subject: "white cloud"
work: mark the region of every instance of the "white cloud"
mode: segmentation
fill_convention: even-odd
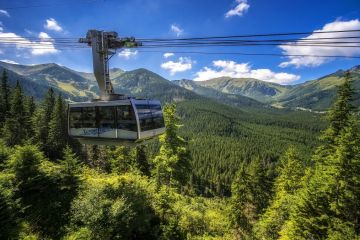
[[[277,83],[282,84],[287,84],[300,79],[300,76],[283,72],[278,73],[274,72],[269,69],[251,69],[251,66],[247,63],[237,63],[233,61],[223,60],[213,61],[213,68],[205,67],[194,75],[197,77],[193,80],[198,81],[203,81],[214,78],[220,77],[245,78],[253,78],[258,79],[264,81]]]
[[[170,71],[170,75],[173,75],[178,72],[183,72],[191,69],[192,68],[192,64],[195,63],[195,62],[190,59],[192,58],[185,57],[181,57],[177,60],[179,61],[168,61],[161,64],[161,68],[165,69]]]
[[[5,10],[0,9],[0,15],[8,17],[10,17],[10,14]]]
[[[351,47],[329,47],[307,46],[300,46],[282,45],[279,47],[283,50],[283,54],[290,55],[314,55],[333,56],[337,55],[346,56],[352,56],[360,54],[360,43],[344,43],[343,45],[352,45],[359,46],[355,48]],[[298,68],[303,66],[306,67],[315,67],[323,64],[332,60],[333,58],[298,56],[290,56],[287,61],[280,63],[280,67],[294,66]],[[357,19],[354,20],[346,21],[337,20],[333,22],[329,23],[325,25],[320,29],[314,31],[334,31],[353,30],[360,29],[360,21]],[[311,39],[322,38],[350,37],[359,35],[357,32],[335,32],[333,33],[312,34],[302,39],[307,39],[306,41],[311,41]],[[354,39],[340,39],[339,41],[343,42],[350,41],[354,41]],[[317,42],[319,41],[330,42],[335,40],[318,39]],[[301,42],[295,42],[294,45],[297,45]],[[334,45],[333,43],[328,45]],[[303,41],[300,43],[304,43],[304,40]]]
[[[123,58],[126,59],[130,59],[131,57],[135,57],[138,53],[138,51],[137,50],[133,51],[129,49],[125,49],[123,50],[120,52],[119,52],[118,56]]]
[[[176,24],[172,24],[170,27],[171,31],[176,34],[177,37],[181,36],[182,34],[183,36],[184,31],[181,27]]]
[[[44,26],[46,29],[55,31],[59,32],[63,31],[63,29],[54,18],[48,18],[50,19],[46,19],[46,24]]]
[[[163,54],[164,59],[165,58],[168,58],[175,55],[173,54],[175,53],[167,52]]]
[[[6,59],[4,59],[0,60],[2,62],[3,62],[11,64],[20,64],[16,62],[15,61]]]
[[[53,54],[58,52],[59,50],[56,49],[53,43],[54,40],[46,33],[44,32],[40,32],[38,37],[40,38],[40,41],[31,48],[33,48],[31,52],[34,55],[38,55]]]
[[[30,50],[31,55],[41,55],[58,53],[60,51],[55,48],[54,44],[54,40],[46,33],[42,32],[38,35],[39,39],[39,41],[31,41],[28,39],[20,36],[14,33],[9,32],[9,33],[4,32],[0,32],[0,43],[4,44],[6,46],[14,46],[19,50]]]
[[[232,9],[228,11],[225,15],[226,19],[227,18],[234,16],[241,16],[245,13],[247,12],[250,7],[250,6],[247,1],[248,0],[236,0],[237,5]]]

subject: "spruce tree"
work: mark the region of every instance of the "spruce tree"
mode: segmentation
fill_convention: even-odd
[[[27,134],[28,134],[27,138],[33,138],[34,136],[35,131],[34,130],[33,118],[36,110],[36,106],[34,101],[34,97],[32,96],[28,96],[30,97],[25,97],[25,102],[24,107],[25,105],[26,118],[27,122],[26,123],[26,128],[28,129]]]
[[[54,109],[55,101],[55,96],[54,92],[52,88],[50,88],[47,93],[42,104],[37,110],[33,119],[33,120],[35,127],[35,135],[34,142],[40,146],[45,152],[47,155],[49,152],[48,140],[49,134],[49,125],[51,118],[52,113]]]
[[[325,141],[316,151],[313,157],[314,167],[306,171],[303,186],[296,195],[297,199],[288,221],[286,221],[280,233],[282,239],[337,239],[333,236],[339,236],[354,235],[350,238],[356,239],[355,235],[359,236],[360,231],[359,227],[360,211],[359,213],[360,190],[359,172],[360,166],[359,131],[356,127],[353,111],[351,81],[347,73],[344,84],[339,87],[338,96],[333,108],[329,114],[330,124],[328,128],[324,133],[322,137]]]
[[[47,144],[47,148],[49,155],[52,159],[60,159],[64,148],[68,144],[67,127],[66,114],[65,107],[65,103],[60,93],[58,97],[57,97],[53,111],[51,115],[51,119],[49,123],[49,128]]]
[[[275,181],[275,195],[270,205],[260,219],[255,228],[256,235],[260,239],[279,239],[279,233],[285,221],[289,219],[289,214],[293,206],[296,202],[295,193],[302,187],[301,180],[304,174],[305,166],[304,160],[299,157],[299,154],[294,147],[290,147],[285,153],[283,157],[280,159],[280,163],[277,171],[279,174]]]
[[[263,210],[267,207],[271,192],[272,182],[265,162],[256,158],[249,163],[243,163],[237,172],[231,188],[231,198],[230,205],[232,212],[230,217],[232,225],[236,230],[240,238],[246,238],[253,235],[253,228]]]
[[[8,116],[10,109],[10,88],[8,84],[8,76],[6,71],[4,69],[2,76],[0,90],[0,124],[4,123],[7,116]]]
[[[170,188],[171,186],[181,188],[187,183],[190,170],[190,156],[189,152],[187,148],[187,142],[183,138],[179,136],[177,132],[180,126],[179,124],[179,119],[176,113],[176,107],[173,103],[165,106],[164,110],[164,114],[166,129],[165,133],[160,138],[160,142],[161,146],[159,155],[155,157],[154,161],[155,167],[155,173],[157,181],[157,186],[159,189],[160,185],[165,185]]]
[[[17,81],[15,89],[13,91],[11,98],[11,103],[9,115],[6,119],[4,129],[4,138],[8,145],[12,146],[17,145],[22,143],[26,140],[28,128],[27,130],[27,121],[28,123],[27,115],[25,111],[24,102],[24,98],[21,87],[19,82]]]
[[[141,173],[145,175],[146,176],[150,176],[150,166],[148,161],[147,158],[145,151],[145,147],[143,146],[137,146],[135,150],[135,156],[137,165]]]
[[[329,118],[330,125],[323,135],[323,139],[330,144],[334,144],[337,136],[339,136],[341,130],[345,128],[348,125],[351,114],[354,109],[354,107],[352,104],[354,91],[351,84],[351,76],[349,71],[345,73],[344,79],[344,83],[338,87],[336,100],[328,115],[328,120]]]

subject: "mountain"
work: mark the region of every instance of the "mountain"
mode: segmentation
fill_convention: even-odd
[[[338,70],[338,71],[315,80],[308,81],[297,85],[282,85],[266,82],[260,80],[248,78],[236,78],[224,77],[212,79],[205,81],[174,81],[179,85],[195,92],[203,96],[214,97],[225,102],[230,102],[236,105],[236,100],[235,104],[232,98],[233,95],[247,97],[276,107],[287,108],[305,109],[321,111],[327,110],[333,102],[336,96],[337,87],[344,81],[344,76],[347,70]],[[355,90],[354,103],[356,106],[360,106],[360,65],[349,69],[353,83],[352,84]],[[218,92],[225,94],[220,96]],[[211,91],[211,89],[216,91]]]
[[[112,82],[116,92],[119,93],[124,93],[138,97],[147,98],[152,98],[159,99],[165,102],[172,101],[180,101],[192,99],[199,99],[200,96],[193,92],[181,87],[176,85],[157,74],[150,71],[146,69],[141,68],[132,71],[128,71],[112,79]]]
[[[292,107],[303,108],[317,110],[325,110],[329,108],[335,99],[337,87],[343,83],[346,71],[342,70],[335,71],[336,72],[315,80],[309,81],[295,86],[291,89],[284,95],[278,98],[277,100],[282,106],[287,107]],[[360,65],[349,69],[352,80],[352,84],[355,91],[354,102],[355,106],[360,106]]]
[[[29,95],[33,96],[37,99],[42,98],[45,93],[47,92],[48,88],[48,87],[38,83],[34,82],[26,77],[22,76],[15,72],[4,67],[0,64],[0,73],[2,73],[5,69],[7,72],[10,86],[15,86],[16,82],[18,80],[23,87],[26,94]]]
[[[195,83],[201,86],[210,88],[229,94],[234,94],[249,97],[258,101],[263,102],[268,102],[275,98],[284,94],[293,87],[291,86],[286,86],[278,84],[272,83],[250,78],[239,78],[221,77],[219,78],[212,79],[205,81],[199,81]]]
[[[253,107],[262,107],[265,105],[255,100],[248,97],[243,96],[234,94],[229,94],[216,90],[212,88],[206,87],[199,85],[195,81],[191,80],[181,79],[183,80],[179,80],[171,81],[174,83],[184,88],[194,92],[202,96],[207,97],[214,99],[223,103],[237,106],[242,107],[246,106]]]
[[[45,94],[49,87],[51,87],[57,92],[61,92],[65,98],[69,98],[75,100],[85,100],[96,97],[96,92],[92,87],[97,85],[96,83],[82,76],[75,71],[53,63],[48,64],[30,65],[9,64],[9,63],[0,62],[0,70],[6,69],[9,76],[10,83],[16,82],[16,80],[20,80],[24,87],[25,93],[40,98]],[[35,86],[37,90],[33,90]],[[35,91],[35,94],[31,94]]]
[[[284,108],[310,109],[320,111],[328,109],[335,98],[336,87],[344,80],[345,70],[340,70],[318,79],[295,85],[286,86],[249,78],[236,78],[224,77],[201,81],[182,80],[170,81],[153,72],[142,68],[131,71],[124,71],[118,68],[111,68],[110,73],[116,92],[143,98],[155,98],[166,102],[171,101],[182,101],[192,99],[208,98],[223,103],[240,107],[262,107],[271,105]],[[5,68],[8,72],[10,84],[15,86],[16,80],[20,81],[24,87],[25,93],[40,98],[44,95],[48,88],[52,87],[57,92],[61,92],[65,98],[77,101],[84,101],[98,97],[98,86],[93,74],[73,70],[53,63],[34,65],[23,65],[0,62],[0,72]],[[354,88],[359,93],[360,87],[360,65],[350,69]],[[355,96],[355,105],[360,106],[360,96],[357,92]]]

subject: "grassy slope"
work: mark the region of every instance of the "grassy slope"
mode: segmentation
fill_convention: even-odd
[[[198,85],[215,89],[225,93],[235,94],[244,96],[249,97],[261,102],[267,102],[273,99],[274,97],[284,95],[292,86],[285,86],[273,83],[261,81],[259,80],[247,78],[238,78],[220,77],[222,78],[217,78],[205,81],[197,82]]]

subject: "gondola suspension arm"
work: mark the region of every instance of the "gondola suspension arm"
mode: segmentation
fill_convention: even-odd
[[[115,93],[111,82],[109,70],[109,61],[111,57],[115,54],[117,49],[124,48],[134,48],[142,45],[141,43],[136,41],[134,37],[119,38],[117,32],[107,32],[96,30],[89,30],[87,33],[86,38],[80,38],[79,41],[81,43],[86,43],[92,47],[93,64],[93,68],[94,74],[99,86],[101,100],[113,100],[120,99],[124,97],[124,95],[118,94]]]

